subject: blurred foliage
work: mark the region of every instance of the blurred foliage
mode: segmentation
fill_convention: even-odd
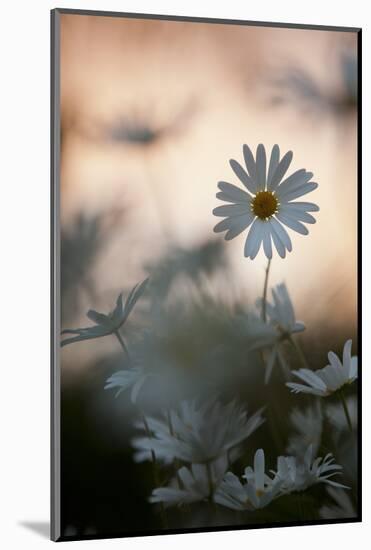
[[[294,66],[282,70],[278,76],[271,78],[271,85],[275,91],[272,101],[274,105],[287,104],[294,101],[299,108],[306,109],[318,114],[327,114],[336,118],[342,118],[349,115],[356,115],[357,103],[357,60],[355,56],[347,52],[342,52],[338,57],[338,65],[337,63],[340,85],[337,90],[336,83],[329,81],[324,85],[317,80],[310,72]]]
[[[229,272],[221,243],[210,242],[192,250],[172,249],[162,258],[145,266],[149,279],[148,286],[135,311],[137,315],[130,331],[123,331],[133,361],[148,371],[159,374],[144,385],[137,402],[139,409],[157,414],[161,408],[177,405],[180,400],[215,393],[224,401],[239,398],[251,414],[264,405],[265,423],[249,439],[247,445],[242,445],[232,470],[241,475],[247,464],[251,464],[256,449],[264,448],[269,468],[275,468],[276,456],[286,453],[290,435],[294,433],[289,414],[294,407],[304,408],[312,402],[313,396],[291,394],[285,386],[282,370],[275,367],[269,385],[264,385],[264,366],[260,352],[249,351],[248,313],[237,298],[227,304],[211,295],[208,290],[214,276]],[[84,537],[88,528],[102,535],[125,534],[163,529],[159,507],[148,504],[148,497],[154,485],[151,463],[134,464],[129,440],[136,434],[135,421],[138,417],[138,409],[131,403],[127,393],[123,393],[115,400],[112,392],[102,390],[108,377],[129,364],[117,343],[112,337],[112,352],[77,375],[62,375],[62,525],[67,539],[69,531]],[[319,520],[321,505],[334,505],[324,485],[312,487],[304,493],[280,498],[265,509],[253,512],[233,512],[221,506],[203,503],[167,510],[167,522],[172,529],[212,527]],[[344,465],[343,483],[351,485],[351,501],[356,505],[356,443],[344,432],[335,441],[333,427],[325,417],[319,456],[333,452],[337,461]],[[86,242],[88,251],[99,251],[99,223],[93,222],[87,229],[82,225],[77,233],[78,242],[70,245],[70,251],[77,250]],[[323,367],[329,347],[329,334],[323,328],[317,349],[312,351],[303,337],[304,349],[313,368]],[[295,352],[288,344],[284,351],[293,369],[298,367]],[[169,466],[160,470],[159,484],[167,484],[173,472]],[[77,280],[84,280],[84,270],[78,271]],[[92,266],[94,254],[87,254]],[[330,343],[341,346],[341,340]],[[328,398],[331,403],[337,398]]]

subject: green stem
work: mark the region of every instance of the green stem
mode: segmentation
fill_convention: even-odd
[[[294,348],[304,368],[310,370],[310,367],[300,346],[297,341],[293,338],[291,334],[290,334],[288,338],[290,342]]]
[[[213,502],[213,498],[214,488],[213,484],[211,467],[210,462],[207,462],[206,465],[207,473],[209,488],[209,498],[211,502]]]
[[[182,485],[181,480],[179,474],[180,465],[179,461],[176,457],[174,460],[174,464],[176,471],[176,476],[179,489],[181,489]],[[168,409],[167,414],[167,418],[169,429],[170,434],[173,438],[174,436],[174,431],[171,418],[170,412]]]
[[[157,466],[157,462],[155,453],[153,449],[151,449],[151,455],[153,475],[154,484],[156,488],[161,486],[158,474]],[[164,528],[168,528],[168,525],[166,511],[163,502],[160,502],[160,510],[162,523]],[[142,412],[142,419],[145,429],[146,434],[149,439],[152,439],[152,434],[150,429],[146,417]]]
[[[160,486],[160,482],[158,474],[158,467],[155,453],[153,449],[151,449],[151,456],[153,475],[154,484],[156,488]],[[118,329],[113,332],[117,338],[124,353],[130,365],[131,362],[131,358],[127,347],[123,338],[120,333]],[[165,529],[168,528],[168,524],[167,519],[165,508],[163,502],[161,502],[160,505],[161,520]],[[142,412],[142,419],[147,437],[152,440],[152,434],[150,429],[146,417]]]
[[[345,415],[347,420],[348,426],[351,432],[352,432],[352,425],[349,412],[344,395],[343,391],[341,388],[339,391],[340,400],[341,400]]]
[[[265,272],[265,276],[264,283],[263,291],[262,312],[262,318],[265,323],[266,323],[267,319],[266,309],[267,303],[267,298],[268,282],[269,274],[271,263],[271,259],[269,259],[268,262]]]
[[[131,360],[129,352],[124,340],[120,333],[118,329],[114,331],[114,333],[118,340],[123,351],[127,358],[130,364],[131,362]]]

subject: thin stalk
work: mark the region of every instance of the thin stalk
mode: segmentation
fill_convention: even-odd
[[[265,272],[265,276],[264,283],[263,291],[262,312],[262,318],[265,323],[266,323],[267,319],[266,309],[267,303],[267,299],[268,281],[271,263],[271,259],[269,259],[268,262]]]
[[[156,488],[161,486],[158,474],[157,466],[157,462],[155,453],[153,449],[151,449],[151,455],[153,475],[154,484]],[[166,511],[163,502],[160,502],[160,510],[162,523],[164,528],[168,528],[168,525]],[[146,417],[142,412],[142,419],[145,429],[146,434],[149,439],[152,439],[152,434],[150,429]]]
[[[118,340],[123,351],[127,358],[130,364],[131,360],[130,355],[127,347],[123,338],[120,333],[118,329],[117,328],[114,332],[114,333]]]
[[[210,462],[207,462],[206,464],[207,474],[209,489],[209,499],[212,503],[213,501],[214,486],[213,484],[211,467]]]
[[[179,461],[176,457],[174,460],[174,464],[176,471],[176,476],[179,489],[181,489],[182,485],[181,480],[179,476],[179,471],[180,465]],[[170,435],[174,437],[174,431],[171,418],[170,412],[168,409],[167,414],[167,418],[169,429]]]
[[[343,391],[341,388],[339,391],[340,400],[341,400],[344,411],[348,425],[348,426],[351,432],[353,430],[349,412],[344,395]]]
[[[153,449],[151,449],[151,456],[153,476],[154,484],[156,488],[161,486],[158,474],[158,467],[155,453]],[[131,359],[130,354],[125,342],[118,329],[113,332],[117,338],[124,353],[130,365]],[[161,518],[164,528],[168,528],[168,524],[167,519],[165,508],[163,502],[160,502],[160,508]],[[149,439],[152,439],[152,434],[150,429],[146,418],[143,412],[141,415],[146,434]]]
[[[300,346],[297,341],[293,338],[291,334],[290,334],[288,338],[295,350],[303,367],[310,370],[310,367],[302,350]]]
[[[179,474],[179,470],[181,466],[181,464],[178,458],[174,458],[174,465],[176,473],[176,477],[179,490],[183,489],[183,485]],[[180,508],[180,515],[183,523],[186,525],[186,516],[188,508],[188,504],[184,503]],[[171,417],[170,410],[167,410],[167,419],[169,430],[170,435],[174,437],[175,434]]]

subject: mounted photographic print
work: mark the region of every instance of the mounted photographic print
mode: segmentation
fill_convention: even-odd
[[[360,521],[360,375],[357,364],[360,353],[360,234],[360,29],[58,9],[52,11],[52,540],[72,540]]]

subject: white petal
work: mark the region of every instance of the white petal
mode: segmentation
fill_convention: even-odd
[[[352,379],[356,379],[358,375],[358,360],[357,356],[353,356],[351,359],[351,363],[349,371],[349,378]]]
[[[291,202],[286,204],[291,204],[296,207],[295,208],[308,212],[317,212],[320,210],[319,206],[314,203],[308,202],[302,202],[298,201],[296,202]]]
[[[271,232],[269,220],[265,222],[263,241],[263,248],[267,259],[272,259],[272,251],[271,236]]]
[[[276,190],[277,195],[280,196],[284,194],[287,190],[291,190],[296,188],[310,181],[313,175],[311,172],[307,172],[305,169],[300,169],[293,173],[280,184]]]
[[[293,251],[292,250],[292,245],[291,240],[287,232],[283,226],[273,217],[270,220],[271,226],[273,230],[277,235],[280,240],[289,252]]]
[[[310,192],[314,190],[318,187],[318,184],[314,182],[310,182],[302,185],[294,189],[290,189],[286,191],[278,196],[278,191],[276,194],[278,198],[280,203],[291,201]]]
[[[297,209],[293,206],[292,205],[296,203],[288,203],[280,206],[280,212],[286,215],[287,216],[295,219],[302,222],[312,224],[316,223],[316,219],[311,215],[306,212],[302,211],[304,210]]]
[[[250,203],[243,204],[237,203],[239,204],[229,204],[220,206],[213,209],[213,215],[221,217],[236,216],[250,212]]]
[[[284,245],[278,236],[278,235],[271,223],[271,235],[273,242],[274,245],[278,253],[281,258],[285,258],[286,254],[286,249]],[[272,220],[271,218],[270,223]]]
[[[290,388],[292,392],[297,393],[302,393],[311,394],[319,396],[325,396],[324,392],[318,389],[301,384],[293,383],[286,383],[286,386]]]
[[[237,220],[242,216],[238,216],[236,217],[232,217],[234,218],[228,217],[226,218],[217,223],[215,227],[214,228],[214,232],[217,233],[229,230],[231,226],[232,222],[232,220]]]
[[[305,382],[311,385],[311,386],[321,390],[326,391],[326,385],[323,381],[315,372],[311,371],[308,369],[301,369],[298,371],[292,371],[294,375],[295,375],[301,379]]]
[[[275,144],[272,149],[271,154],[268,172],[267,179],[267,188],[270,189],[270,183],[278,165],[279,165],[280,152],[279,145]]]
[[[257,148],[256,157],[257,182],[257,186],[259,190],[264,190],[266,183],[266,154],[265,149],[263,144],[259,144]]]
[[[264,489],[265,460],[264,453],[263,449],[258,449],[255,454],[254,459],[255,486],[255,489],[263,491]]]
[[[339,358],[334,352],[330,351],[328,354],[328,358],[331,365],[337,368],[342,368],[342,364]]]
[[[249,191],[254,194],[256,190],[256,187],[253,180],[252,179],[243,168],[236,160],[232,159],[230,161],[230,165],[232,169],[241,182],[242,182]]]
[[[250,212],[243,215],[237,217],[229,218],[231,221],[229,229],[225,236],[225,240],[229,241],[237,236],[242,232],[248,227],[250,226],[253,221],[255,216]]]
[[[257,218],[256,218],[252,225],[246,240],[245,245],[244,253],[245,257],[251,257],[251,260],[255,258],[259,250],[263,236],[263,228],[264,222]]]
[[[309,233],[308,229],[301,223],[300,222],[295,220],[280,212],[279,211],[276,215],[277,219],[287,226],[291,228],[293,230],[301,234],[306,235]]]
[[[304,323],[300,321],[296,321],[292,328],[292,333],[295,333],[304,331],[306,327]]]
[[[284,156],[277,167],[273,176],[272,179],[269,189],[273,192],[277,187],[281,181],[288,169],[293,157],[293,155],[292,151],[288,151]]]
[[[250,199],[250,195],[238,187],[228,182],[221,181],[217,183],[220,190],[231,198],[235,202],[244,202],[245,200],[249,201]]]
[[[352,339],[348,339],[344,345],[343,352],[343,365],[349,375],[350,368],[351,362],[351,355]]]
[[[139,393],[146,380],[146,376],[142,376],[134,385],[131,392],[131,401],[134,405],[136,403]]]
[[[244,143],[243,149],[243,153],[246,166],[248,172],[251,178],[255,184],[255,192],[257,191],[256,182],[257,176],[256,165],[254,157],[252,152],[249,147],[245,144]]]

